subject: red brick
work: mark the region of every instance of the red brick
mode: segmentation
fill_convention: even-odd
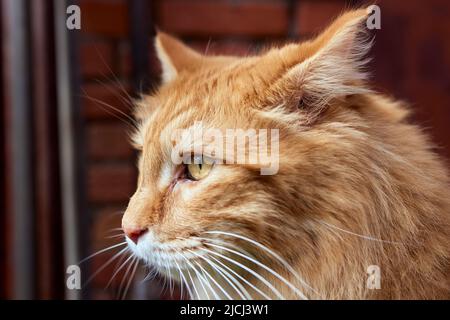
[[[130,122],[130,128],[131,126],[131,120],[124,116],[122,112],[130,116],[132,112],[132,101],[126,94],[124,91],[129,92],[129,85],[125,83],[118,84],[117,82],[111,83],[99,83],[94,83],[86,84],[82,87],[81,96],[82,114],[87,119],[116,119],[120,118],[124,121]],[[114,111],[112,108],[118,109]]]
[[[310,1],[300,1],[297,3],[295,15],[296,18],[295,29],[296,34],[302,36],[315,34],[321,31],[328,26],[329,23],[342,12],[345,10],[345,1]]]
[[[99,77],[103,77],[110,76],[113,71],[113,48],[112,44],[106,41],[89,41],[87,42],[82,42],[80,46],[80,62],[81,74],[84,78]]]
[[[129,21],[128,17],[127,2],[123,0],[106,1],[96,0],[80,0],[81,18],[81,30],[87,34],[100,35],[110,37],[124,37],[128,35],[128,27]]]
[[[132,64],[131,48],[128,42],[123,41],[119,44],[118,49],[119,58],[118,73],[120,75],[127,78],[131,76]]]
[[[136,168],[131,164],[114,163],[112,164],[93,164],[88,167],[88,201],[99,204],[105,204],[118,203],[125,204],[134,192],[136,185]]]
[[[170,0],[168,1],[159,1],[156,7],[156,23],[162,30],[180,35],[213,36],[215,35],[226,36],[238,35],[243,36],[254,36],[261,37],[286,35],[288,28],[288,8],[286,2],[282,1],[261,2],[253,1],[248,2],[240,1],[228,1],[224,0],[212,1],[205,0],[194,1]]]
[[[188,45],[193,48],[197,51],[203,54],[212,55],[221,55],[219,54],[227,55],[231,55],[244,56],[250,54],[255,53],[257,47],[254,43],[246,41],[228,41],[224,40],[212,41],[205,40],[203,41],[192,41],[188,42]]]
[[[96,160],[104,160],[111,159],[116,160],[131,159],[133,155],[133,151],[129,139],[130,128],[124,124],[112,122],[113,123],[103,123],[92,123],[87,126],[87,140],[88,158]]]

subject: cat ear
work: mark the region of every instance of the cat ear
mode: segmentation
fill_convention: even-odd
[[[155,47],[157,56],[160,61],[162,68],[162,82],[165,83],[169,82],[176,78],[177,74],[184,70],[194,67],[201,60],[201,55],[190,48],[177,39],[163,32],[158,31],[155,40]]]
[[[372,44],[369,40],[368,31],[366,24],[367,15],[366,10],[356,10],[344,14],[338,18],[321,34],[313,41],[297,46],[296,50],[291,46],[285,47],[286,53],[285,59],[288,63],[289,67],[277,84],[279,90],[280,85],[292,91],[290,97],[298,99],[299,107],[304,107],[319,112],[334,98],[340,98],[350,95],[367,93],[371,91],[363,86],[368,76],[364,69],[368,61],[366,56]],[[308,52],[306,57],[299,57],[298,51]],[[295,64],[295,59],[301,61]]]

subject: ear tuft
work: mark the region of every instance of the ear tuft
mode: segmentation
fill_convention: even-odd
[[[157,56],[161,63],[162,71],[162,82],[167,83],[175,79],[178,74],[183,71],[195,67],[201,59],[201,55],[188,47],[177,39],[163,32],[158,31],[155,40],[155,47]]]
[[[341,16],[319,36],[309,44],[313,50],[313,54],[288,70],[282,80],[285,87],[290,88],[290,95],[298,99],[300,108],[314,109],[314,113],[320,113],[334,98],[343,98],[348,95],[363,94],[372,92],[365,85],[365,80],[369,77],[365,67],[370,60],[367,55],[373,43],[365,23],[368,15],[364,9],[346,13]]]
[[[365,81],[368,77],[366,66],[370,60],[367,55],[373,43],[367,28],[365,24],[366,16],[365,12],[357,11],[348,13],[339,18],[329,29],[334,30],[338,25],[338,28],[328,41],[318,50],[318,52],[299,66],[299,70],[296,70],[301,77],[301,81],[305,94],[303,101],[307,104],[313,103],[319,108],[327,105],[331,99],[351,95],[368,93],[371,91],[364,86]],[[319,36],[318,41],[324,41]]]
[[[161,77],[163,83],[165,83],[169,82],[175,78],[177,74],[177,72],[171,61],[171,60],[166,51],[161,40],[165,35],[165,34],[159,32],[155,38],[155,47],[157,56],[161,64],[161,68],[162,72]]]

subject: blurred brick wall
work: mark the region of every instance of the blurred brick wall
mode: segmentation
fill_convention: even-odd
[[[92,245],[84,251],[91,253],[118,242],[121,238],[108,238],[119,233],[115,228],[120,227],[120,217],[135,186],[136,174],[133,151],[128,142],[127,134],[131,128],[120,112],[130,114],[129,100],[124,90],[129,91],[130,75],[130,63],[129,58],[130,46],[127,36],[128,24],[126,1],[84,1],[80,1],[82,17],[82,32],[79,44],[80,70],[82,79],[81,104],[85,125],[85,152],[87,159],[86,173],[88,205],[90,220],[87,224],[92,227],[82,232],[81,236],[90,238],[86,242]],[[112,263],[92,280],[93,298],[114,298],[114,294],[123,274],[117,276],[110,290],[103,290],[114,272],[115,263]],[[93,259],[89,269],[94,273],[119,250],[113,250],[108,253],[99,255]],[[106,104],[116,107],[121,112],[110,109]]]
[[[382,0],[377,2],[381,6],[382,29],[376,33],[376,44],[372,54],[375,58],[373,64],[374,82],[379,89],[411,102],[416,112],[415,120],[426,125],[441,148],[440,152],[450,159],[450,19],[450,3],[445,0],[430,0],[425,4],[419,0],[405,2]],[[161,29],[180,37],[201,52],[243,55],[254,52],[271,44],[288,40],[308,38],[317,33],[338,14],[356,2],[333,0],[288,1],[278,0],[200,0],[196,1],[168,0],[164,1],[152,1],[151,10],[154,23]],[[82,106],[86,127],[86,143],[89,210],[92,218],[90,224],[93,228],[84,233],[92,245],[89,251],[98,250],[118,240],[105,238],[115,233],[108,230],[120,227],[120,215],[133,192],[136,178],[135,158],[127,139],[128,125],[117,119],[118,112],[105,111],[99,103],[84,97]],[[80,48],[82,83],[83,91],[89,96],[111,105],[128,114],[130,110],[123,88],[130,90],[130,44],[128,38],[128,22],[127,4],[126,0],[81,0],[82,20],[82,30]],[[114,282],[112,291],[103,290],[114,270],[113,263],[94,280],[94,298],[108,298],[113,296],[114,286],[119,285],[121,276]],[[105,253],[93,261],[93,269],[97,269],[113,255]]]
[[[413,119],[416,123],[420,123],[432,136],[438,147],[437,151],[444,156],[449,164],[450,152],[450,1],[446,0],[412,1],[392,1],[385,0],[378,1],[382,11],[382,29],[377,32],[375,46],[371,53],[374,58],[373,66],[375,83],[381,91],[387,92],[410,103],[414,112]]]

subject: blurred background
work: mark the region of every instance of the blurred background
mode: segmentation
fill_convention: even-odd
[[[1,0],[0,12],[1,56],[0,71],[1,75],[0,196],[0,297],[4,299],[114,299],[119,297],[137,299],[171,298],[170,290],[162,290],[165,281],[158,279],[142,281],[149,271],[141,267],[134,268],[127,262],[111,281],[115,272],[127,258],[111,260],[122,247],[116,247],[95,256],[81,264],[83,290],[69,290],[66,286],[66,268],[99,251],[122,241],[119,231],[121,214],[134,190],[136,178],[135,154],[128,142],[129,120],[132,99],[158,85],[159,67],[153,48],[154,27],[176,35],[200,51],[209,54],[247,55],[273,44],[310,38],[346,8],[361,5],[362,1],[318,0],[161,0],[157,1],[135,0]],[[376,31],[376,44],[371,54],[374,58],[371,64],[375,88],[411,103],[414,111],[413,121],[422,125],[432,136],[443,156],[450,159],[450,2],[446,0],[410,1],[378,0],[381,11],[381,30]],[[81,12],[81,29],[69,30],[66,26],[67,6],[77,4]]]

